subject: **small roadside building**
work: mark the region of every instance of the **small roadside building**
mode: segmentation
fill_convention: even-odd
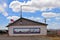
[[[47,24],[39,22],[34,21],[29,19],[23,18],[21,18],[17,20],[12,23],[11,23],[5,27],[8,27],[8,32],[9,36],[15,36],[28,35],[47,35]]]

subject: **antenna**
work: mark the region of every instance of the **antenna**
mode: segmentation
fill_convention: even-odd
[[[20,5],[21,9],[20,12],[21,10],[20,16],[22,19],[22,4],[21,7]]]
[[[22,7],[25,6],[30,6],[28,5],[22,5],[19,7],[21,7],[20,11],[21,13],[20,14],[21,19],[22,17]]]
[[[46,18],[44,18],[44,22],[46,23]]]

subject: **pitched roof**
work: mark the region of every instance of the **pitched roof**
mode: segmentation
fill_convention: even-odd
[[[11,23],[5,27],[8,27],[13,24],[20,20],[24,19],[25,20],[33,22],[38,24],[49,25],[47,24],[35,21],[29,19],[23,18],[19,18],[19,19],[15,21],[12,23]]]

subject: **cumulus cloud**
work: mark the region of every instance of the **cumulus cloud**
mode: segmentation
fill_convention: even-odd
[[[24,10],[26,11],[30,10],[28,11],[31,11],[31,8],[34,9],[33,8],[35,9],[32,11],[36,11],[38,9],[39,10],[43,10],[41,11],[48,9],[46,8],[52,9],[53,8],[60,7],[60,0],[32,0],[30,1],[26,2],[28,3],[25,2],[21,3],[23,2],[16,1],[12,1],[9,6],[11,9],[12,7],[12,10],[16,12],[16,8],[18,10],[17,13],[19,10],[21,5],[29,5],[33,7],[31,7],[29,7],[28,10],[27,9],[27,8],[26,6]]]
[[[51,8],[60,7],[60,0],[31,0],[32,3],[31,4],[35,6],[35,7],[40,9],[43,8]]]
[[[8,13],[6,12],[2,12],[3,15],[7,17],[8,15]]]
[[[57,17],[60,17],[60,13],[57,13]]]
[[[6,8],[7,6],[7,4],[5,3],[3,3],[3,7]]]
[[[0,3],[0,12],[3,12],[4,10],[4,9]]]
[[[56,13],[48,12],[44,12],[43,11],[42,16],[48,20],[46,21],[50,21],[50,18],[54,18],[57,22],[58,21],[60,20],[60,13]]]
[[[52,22],[54,23],[50,23],[47,27],[47,29],[60,29],[60,23],[58,23]],[[51,28],[51,26],[52,26],[52,27]]]
[[[60,17],[56,17],[56,20],[60,20]]]
[[[45,12],[41,14],[43,15],[42,16],[46,18],[50,18],[55,17],[58,15],[55,13],[49,12]]]
[[[11,19],[13,19],[15,21],[16,20],[20,18],[21,17],[15,16],[9,16],[6,18],[10,20]]]
[[[19,12],[21,9],[21,4],[22,6],[22,10],[26,12],[35,12],[33,11],[37,10],[37,8],[30,6],[27,5],[31,3],[30,2],[24,3],[26,2],[21,3],[23,2],[16,1],[12,1],[9,6],[9,8],[10,8],[15,12]],[[25,5],[25,6],[24,7],[24,5]]]
[[[26,12],[34,12],[39,9],[34,7],[29,6],[31,7],[27,6],[22,7],[23,11]]]
[[[58,13],[56,18],[55,18],[58,22],[60,19],[60,13]]]
[[[20,10],[20,5],[21,5],[19,1],[14,1],[10,3],[9,8],[13,8],[11,9],[15,12],[19,12]]]
[[[8,16],[8,14],[5,9],[7,6],[7,4],[5,3],[1,4],[0,5],[0,13],[4,15],[4,16]]]
[[[35,17],[31,16],[33,17],[24,17],[31,20],[33,20],[39,22],[43,22],[44,24],[44,19],[39,17]]]

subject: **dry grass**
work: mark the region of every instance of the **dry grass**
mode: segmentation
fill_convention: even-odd
[[[0,40],[60,40],[60,37],[56,36],[53,37],[49,36],[25,36],[13,37],[6,35],[0,35]]]

